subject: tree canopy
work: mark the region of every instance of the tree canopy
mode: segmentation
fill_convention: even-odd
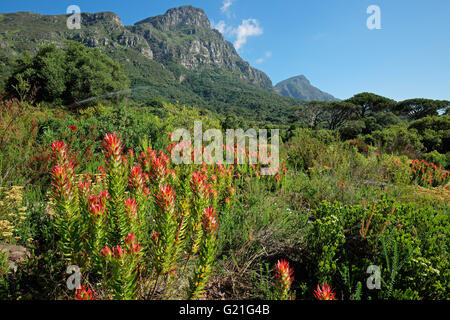
[[[33,57],[27,52],[16,60],[13,73],[7,81],[6,91],[12,95],[22,99],[51,102],[57,101],[67,104],[75,104],[83,100],[108,94],[114,95],[129,87],[129,81],[123,70],[121,65],[102,53],[97,48],[89,48],[78,42],[69,41],[64,49],[60,49],[53,44],[41,46],[37,54]]]

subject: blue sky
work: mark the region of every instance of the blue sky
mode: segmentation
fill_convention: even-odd
[[[43,14],[64,14],[68,5],[78,5],[83,12],[113,11],[119,15],[125,25],[130,25],[144,18],[164,13],[167,9],[188,4],[204,9],[212,23],[224,32],[225,38],[234,43],[243,58],[269,75],[274,84],[292,76],[303,74],[317,87],[341,99],[345,99],[359,92],[369,91],[398,100],[419,97],[450,100],[450,1],[446,0],[319,0],[284,0],[278,1],[256,0],[207,0],[125,1],[121,0],[97,1],[72,0],[68,1],[2,1],[0,12],[31,11]],[[366,12],[370,4],[380,7],[381,29],[368,30],[366,21],[371,15]]]

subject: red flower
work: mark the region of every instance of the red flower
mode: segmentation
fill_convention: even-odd
[[[129,198],[125,200],[125,208],[128,215],[130,219],[138,217],[137,216],[137,205],[136,200],[132,198]]]
[[[52,181],[53,191],[54,195],[60,198],[69,199],[73,195],[72,192],[71,177],[72,179],[74,166],[70,161],[68,164],[61,166],[59,165],[52,168]]]
[[[52,151],[55,153],[65,153],[67,148],[67,146],[64,141],[54,141],[51,146]]]
[[[75,290],[75,300],[96,300],[96,295],[95,291],[91,290],[88,286],[84,287],[85,286],[81,286],[80,288]]]
[[[192,189],[194,193],[195,194],[201,198],[205,199],[209,197],[210,193],[211,193],[209,185],[207,183],[207,176],[200,172],[196,171],[192,175],[190,183]]]
[[[216,232],[218,226],[218,222],[217,218],[214,213],[214,208],[212,207],[207,207],[209,208],[204,208],[203,213],[203,229],[207,232],[212,234],[212,233]]]
[[[141,190],[144,186],[144,179],[142,171],[139,165],[135,165],[131,170],[129,180],[128,179],[130,187],[137,190]]]
[[[175,193],[173,189],[169,186],[167,185],[163,185],[165,186],[161,186],[156,197],[156,203],[161,210],[166,212],[169,213],[173,213],[175,209]]]
[[[133,233],[128,233],[128,234],[125,239],[125,243],[127,247],[129,253],[139,253],[141,249],[141,245],[139,243],[135,243],[135,234]]]
[[[63,165],[67,163],[68,161],[67,146],[64,141],[54,141],[51,146],[52,152],[52,161],[58,165]]]
[[[293,275],[293,271],[290,267],[288,262],[286,260],[282,259],[278,260],[275,268],[275,277],[279,286],[281,287],[283,291],[287,291],[289,290],[294,279]]]
[[[78,184],[78,188],[81,194],[85,197],[86,197],[89,192],[90,188],[90,181],[86,179],[84,180],[79,182]]]
[[[116,246],[113,250],[114,256],[115,258],[119,258],[120,259],[124,254],[123,248],[120,245]]]
[[[69,125],[68,128],[73,131],[76,131],[78,129],[77,126],[71,125]]]
[[[159,239],[159,235],[157,231],[153,230],[152,235],[152,237],[151,237],[154,244],[156,245]]]
[[[118,165],[122,159],[122,149],[121,138],[116,136],[116,135],[115,131],[113,134],[106,134],[103,140],[102,145],[104,148],[105,155],[109,161],[114,162],[116,163],[113,165]]]
[[[103,203],[99,202],[100,203],[95,203],[91,204],[90,209],[91,212],[93,216],[97,219],[103,216],[103,215],[105,211],[105,206]]]
[[[110,196],[107,190],[102,190],[99,194],[99,196],[98,196],[100,200],[100,201],[105,202],[106,199],[110,198]]]
[[[112,255],[112,250],[107,246],[102,249],[101,250],[101,255],[106,258],[109,257],[113,256]]]
[[[314,291],[314,295],[316,299],[321,300],[338,300],[336,299],[335,298],[335,293],[333,292],[331,287],[325,283],[320,287],[318,284],[316,291],[315,289]]]

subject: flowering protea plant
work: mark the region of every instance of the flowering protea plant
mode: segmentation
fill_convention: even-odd
[[[217,233],[218,221],[217,217],[214,213],[214,208],[210,207],[204,209],[204,212],[202,218],[202,224],[203,236],[200,244],[199,253],[199,258],[193,276],[190,280],[190,284],[188,292],[188,299],[199,298],[203,297],[205,286],[212,271],[212,267],[217,248]]]
[[[445,185],[450,179],[450,172],[442,169],[433,163],[429,163],[424,160],[419,160],[417,159],[410,162],[410,170],[412,174],[412,180],[422,186],[429,187],[435,187],[441,185]]]
[[[107,271],[109,268],[111,273],[106,275],[105,280],[111,290],[112,298],[127,300],[137,298],[137,284],[138,270],[142,255],[141,247],[140,243],[136,243],[135,234],[129,233],[125,238],[125,247],[118,245],[112,249],[106,245],[101,251],[101,255],[105,258]]]
[[[173,270],[176,257],[175,255],[176,249],[176,238],[178,231],[178,223],[175,208],[175,192],[170,186],[166,185],[160,187],[156,197],[157,212],[155,213],[154,236],[151,249],[157,275],[165,274]]]
[[[107,190],[110,196],[107,203],[108,214],[107,219],[108,228],[112,231],[108,235],[109,237],[108,242],[115,243],[122,241],[128,232],[129,222],[124,213],[125,194],[126,182],[126,174],[123,154],[122,156],[123,149],[120,137],[116,136],[115,132],[112,134],[106,134],[102,144],[104,149],[105,163],[105,171],[107,179]]]
[[[162,297],[172,292],[171,287],[178,277],[189,278],[188,298],[199,298],[204,296],[207,283],[210,276],[217,248],[217,232],[219,216],[230,211],[237,191],[232,181],[259,174],[259,166],[214,164],[172,165],[169,158],[164,151],[157,152],[149,148],[137,157],[131,149],[124,155],[121,137],[114,133],[104,135],[103,144],[105,164],[97,169],[101,174],[77,176],[75,172],[76,165],[70,159],[67,145],[62,141],[56,141],[51,145],[53,165],[52,172],[52,219],[58,240],[58,249],[66,263],[75,264],[88,276],[102,287],[101,291],[116,299],[133,299],[141,297],[152,297],[155,293]],[[88,297],[90,288],[85,288],[78,295]],[[144,281],[138,286],[138,276]],[[188,275],[186,270],[194,270]]]
[[[335,297],[335,292],[334,294],[333,290],[328,284],[324,283],[322,286],[318,285],[316,290],[314,290],[314,295],[317,300],[337,300]]]
[[[56,141],[51,145],[52,153],[52,160],[55,165],[51,170],[52,178],[52,195],[54,206],[54,221],[55,229],[58,239],[58,246],[62,255],[67,262],[79,262],[81,254],[81,236],[79,232],[79,226],[80,222],[77,204],[77,194],[74,181],[74,174],[75,164],[68,159],[67,146],[63,141]]]
[[[292,283],[294,279],[293,275],[293,271],[289,264],[286,260],[282,259],[277,261],[275,268],[275,296],[277,300],[292,300],[294,297],[290,291]]]

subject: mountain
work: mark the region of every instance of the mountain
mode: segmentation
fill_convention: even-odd
[[[158,97],[168,100],[205,107],[223,114],[233,113],[264,121],[269,121],[289,116],[289,108],[300,104],[293,99],[283,98],[278,95],[269,77],[261,71],[254,68],[240,57],[231,43],[225,40],[220,32],[212,28],[204,10],[190,6],[169,9],[165,14],[147,18],[138,22],[131,26],[124,26],[120,18],[113,12],[81,13],[81,29],[70,30],[67,26],[67,21],[70,15],[42,15],[30,12],[21,12],[0,14],[0,84],[10,73],[14,59],[25,51],[37,52],[39,46],[49,42],[53,43],[62,48],[68,40],[80,42],[89,47],[95,47],[123,65],[126,72],[131,81],[131,96],[134,100],[145,102]]]
[[[275,85],[275,87],[282,96],[294,98],[303,101],[338,101],[339,99],[335,98],[330,94],[326,93],[311,85],[310,81],[303,75],[299,75],[282,81]]]

